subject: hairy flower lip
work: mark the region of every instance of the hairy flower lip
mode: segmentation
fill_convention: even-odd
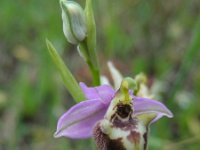
[[[115,95],[116,92],[111,86],[107,85],[103,85],[96,87],[87,87],[84,83],[80,83],[80,87],[81,87],[87,99],[87,100],[81,102],[73,106],[66,112],[61,116],[58,122],[57,126],[57,130],[54,135],[57,139],[57,137],[62,137],[62,136],[74,139],[81,139],[88,138],[92,137],[92,132],[93,128],[98,121],[104,118],[104,116],[111,101]],[[143,114],[155,113],[155,118],[153,118],[150,122],[150,124],[153,123],[159,119],[164,116],[171,118],[174,117],[172,113],[165,105],[158,101],[147,98],[138,97],[131,94],[131,90],[129,92],[133,99],[132,98],[134,114],[136,116]]]

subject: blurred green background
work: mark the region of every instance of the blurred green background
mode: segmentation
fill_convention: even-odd
[[[174,119],[163,118],[152,126],[149,141],[149,150],[200,150],[200,52],[200,0],[175,0],[171,1],[159,0],[94,0],[94,9],[97,27],[97,48],[102,70],[102,74],[108,75],[106,64],[108,60],[112,60],[113,62],[124,75],[134,76],[138,73],[143,72],[148,75],[150,85],[158,98],[170,108],[174,114]],[[62,30],[61,12],[58,1],[36,0],[1,0],[0,5],[0,150],[42,150],[46,149],[51,150],[82,150],[95,149],[94,143],[91,139],[87,140],[54,139],[53,134],[56,128],[56,124],[58,117],[74,103],[64,86],[56,69],[50,58],[45,43],[45,38],[51,40],[78,80],[91,85],[91,77],[87,67],[79,56],[76,50],[76,46],[69,45],[64,37]],[[77,1],[83,6],[86,1]]]

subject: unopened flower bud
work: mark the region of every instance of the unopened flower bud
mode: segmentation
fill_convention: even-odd
[[[60,0],[60,3],[62,11],[63,29],[64,34],[68,41],[69,42],[73,44],[77,44],[85,39],[87,31],[86,22],[85,14],[83,9],[82,8],[78,3],[71,1],[64,0]]]

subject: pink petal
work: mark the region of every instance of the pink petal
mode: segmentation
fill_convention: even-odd
[[[65,136],[66,137],[79,139],[82,138],[88,138],[92,136],[92,130],[96,122],[102,119],[107,109],[108,105],[103,104],[100,99],[95,99],[91,100],[87,100],[79,103],[72,107],[65,113],[61,116],[58,122],[57,126],[57,130],[54,136],[57,137]]]
[[[150,122],[152,123],[156,121],[161,118],[161,117],[166,116],[170,118],[174,117],[173,116],[172,112],[163,104],[160,102],[159,101],[146,98],[138,97],[135,96],[133,99],[134,111],[135,115],[146,114],[151,113],[155,113],[156,115],[156,117]]]
[[[111,86],[107,85],[103,85],[96,87],[88,87],[83,83],[81,81],[80,86],[82,89],[82,90],[84,93],[87,99],[101,99],[102,102],[106,104],[110,103],[110,102],[112,99],[115,93],[115,91]]]

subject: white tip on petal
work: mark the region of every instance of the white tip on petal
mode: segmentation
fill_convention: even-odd
[[[110,85],[111,87],[111,85],[107,77],[103,75],[100,76],[101,85]]]
[[[111,61],[110,61],[106,64],[108,64],[108,67],[114,82],[114,88],[117,89],[119,88],[123,79],[123,76],[121,74],[115,67]]]

